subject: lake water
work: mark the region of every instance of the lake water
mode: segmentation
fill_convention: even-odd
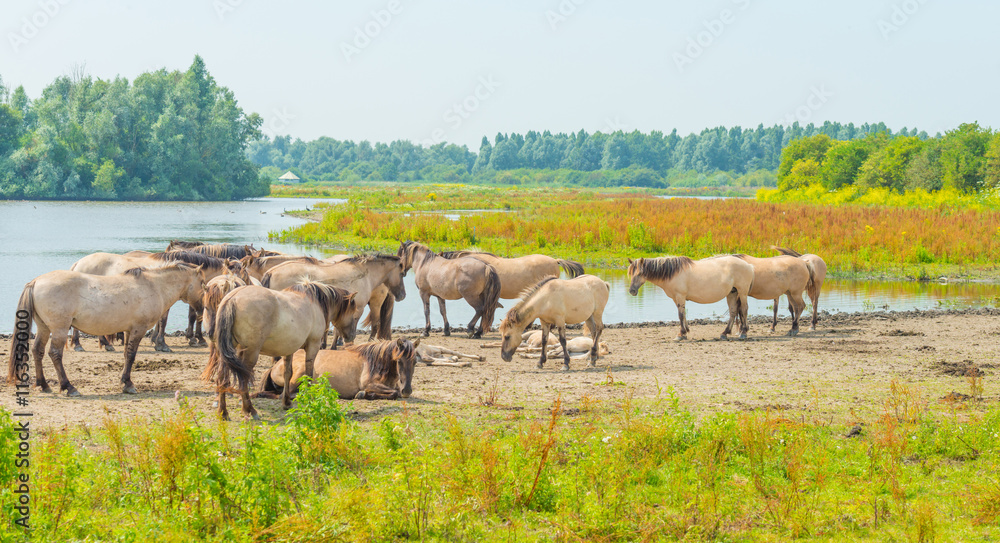
[[[162,251],[173,238],[213,242],[252,243],[259,247],[326,258],[341,251],[268,242],[268,233],[303,223],[300,219],[282,216],[282,211],[311,207],[319,200],[270,198],[240,202],[206,203],[55,202],[24,202],[0,201],[0,313],[0,333],[12,332],[16,305],[24,284],[37,276],[55,269],[67,269],[79,258],[97,251],[121,253],[136,249]],[[976,306],[995,303],[1000,294],[999,285],[970,283],[928,283],[827,280],[820,302],[821,310],[851,312],[887,309],[900,310]],[[628,282],[623,270],[592,270],[588,270],[611,283],[611,298],[605,313],[605,323],[660,321],[676,321],[676,308],[659,289],[647,283],[636,298],[627,294]],[[395,327],[423,327],[423,309],[410,272],[406,279],[407,298],[398,304],[393,316]],[[727,312],[725,302],[709,305],[687,304],[688,318],[724,318]],[[458,328],[465,325],[474,313],[462,300],[448,303],[450,323]],[[186,309],[181,303],[172,310],[167,331],[186,328]],[[770,301],[750,300],[751,315],[770,315]],[[436,305],[432,300],[431,320],[435,328],[443,324]],[[783,299],[781,315],[787,315],[786,303]],[[501,308],[495,322],[506,312]],[[502,301],[507,308],[515,302]]]

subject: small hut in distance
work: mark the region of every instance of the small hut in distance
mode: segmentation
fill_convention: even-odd
[[[290,171],[287,171],[285,174],[281,175],[278,179],[279,184],[287,185],[300,183],[300,178]]]

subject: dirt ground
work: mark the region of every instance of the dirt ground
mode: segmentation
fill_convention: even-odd
[[[786,337],[790,322],[783,319],[774,334],[760,317],[752,321],[749,341],[717,341],[723,322],[693,321],[688,341],[675,342],[677,323],[653,323],[606,329],[603,338],[612,350],[595,369],[586,369],[586,362],[573,362],[569,372],[560,371],[558,360],[538,371],[534,361],[516,356],[510,364],[500,360],[499,349],[482,349],[481,343],[499,340],[495,331],[482,341],[455,335],[447,339],[437,330],[425,341],[487,358],[469,368],[417,366],[412,397],[404,402],[354,401],[351,408],[354,418],[367,419],[402,410],[429,417],[459,410],[499,408],[539,413],[560,394],[565,408],[572,409],[593,401],[612,410],[630,394],[636,406],[651,405],[672,386],[683,404],[699,413],[762,409],[781,410],[790,418],[826,419],[839,425],[880,413],[892,380],[910,386],[918,397],[933,403],[972,392],[967,368],[983,378],[985,402],[996,402],[1000,394],[993,381],[1000,354],[1000,310],[977,310],[823,315],[816,332],[804,330],[795,338]],[[37,426],[56,428],[100,424],[105,416],[158,419],[178,408],[175,396],[182,396],[206,413],[214,412],[212,387],[199,379],[207,357],[207,348],[187,347],[184,337],[168,337],[173,353],[156,353],[144,340],[132,376],[139,395],[122,395],[119,379],[123,364],[122,347],[115,354],[98,350],[95,338],[83,341],[87,352],[66,352],[65,363],[70,380],[84,396],[75,399],[31,389],[28,407]],[[255,399],[255,405],[265,420],[280,421],[284,414],[277,400]],[[15,410],[13,386],[3,385],[1,405]],[[0,354],[6,362],[12,344],[9,335],[0,340]],[[51,384],[57,376],[48,358],[44,369]],[[264,357],[257,368],[260,375],[270,363]]]

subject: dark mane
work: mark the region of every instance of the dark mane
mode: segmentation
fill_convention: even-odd
[[[142,267],[134,267],[136,268],[131,268],[122,272],[122,275],[126,275],[134,277],[140,277],[146,269]]]
[[[640,259],[641,265],[639,271],[647,280],[669,280],[678,273],[692,266],[694,262],[691,258],[682,256],[675,256],[673,257],[661,257],[650,259]]]
[[[160,261],[170,262],[179,261],[191,264],[204,266],[213,269],[220,269],[224,267],[228,268],[226,260],[198,252],[183,250],[176,250],[167,252],[155,253],[149,256],[149,258]]]
[[[403,358],[413,357],[415,349],[409,340],[402,339],[400,340],[378,341],[347,347],[348,351],[354,352],[364,358],[369,374],[374,378],[381,381],[398,374],[397,363],[394,355],[397,348],[401,349]]]
[[[791,256],[798,258],[802,257],[802,254],[790,249],[774,246],[772,246],[772,250],[773,249],[779,252],[784,255]]]
[[[406,256],[409,261],[410,266],[413,266],[414,262],[412,256],[412,254],[421,248],[425,250],[421,263],[423,263],[434,258],[438,255],[425,245],[412,241],[407,241],[402,243],[398,254],[401,258]]]
[[[439,253],[438,256],[448,259],[454,259],[474,255],[484,255],[488,256],[497,257],[497,255],[487,252],[481,251],[463,250],[458,251],[451,251]]]
[[[173,240],[167,245],[166,251],[179,250],[185,250],[200,246],[205,245],[205,243],[200,241],[191,241],[177,240]]]
[[[519,323],[522,318],[521,312],[524,306],[543,286],[556,279],[556,276],[547,276],[534,285],[524,290],[521,294],[520,301],[509,310],[504,320],[510,320],[515,323]]]
[[[196,252],[220,258],[235,258],[240,259],[250,254],[253,249],[251,246],[232,244],[206,244],[191,248],[190,251]],[[272,251],[266,251],[262,249],[259,252],[259,256],[272,256],[280,253]]]
[[[157,268],[152,268],[136,267],[128,269],[122,272],[122,275],[128,275],[134,277],[139,277],[146,273],[152,273],[163,270],[182,269],[194,269],[196,266],[192,264],[181,261],[174,261]]]
[[[334,316],[340,314],[346,309],[349,302],[349,293],[344,289],[318,282],[311,281],[307,281],[290,286],[284,290],[300,293],[314,300],[323,308],[324,316],[327,322],[330,322]],[[269,277],[265,275],[265,280]]]
[[[380,253],[360,253],[347,258],[336,263],[348,263],[364,264],[370,262],[389,261],[398,262],[402,259],[399,256]]]

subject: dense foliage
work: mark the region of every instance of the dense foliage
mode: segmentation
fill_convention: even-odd
[[[259,167],[246,157],[247,146],[260,137],[261,118],[256,114],[244,114],[230,89],[218,85],[207,70],[202,59],[196,56],[187,72],[161,70],[142,74],[132,83],[123,78],[102,81],[80,73],[59,77],[35,100],[30,100],[22,86],[10,93],[0,80],[0,198],[55,199],[195,200],[227,200],[268,195],[269,183],[259,175]]]
[[[839,203],[864,199],[870,193],[883,194],[888,198],[893,194],[910,194],[915,205],[957,200],[966,195],[977,195],[973,199],[988,207],[1000,187],[1000,133],[971,122],[934,138],[923,139],[906,135],[872,134],[860,139],[844,141],[821,134],[792,141],[785,149],[778,171],[778,191],[760,194],[762,199],[774,201],[807,199],[813,202],[818,198],[825,203]],[[948,195],[946,199],[934,195]]]
[[[288,169],[310,181],[386,181],[481,182],[505,184],[549,183],[588,186],[774,186],[774,177],[769,173],[778,167],[783,148],[794,140],[819,134],[832,138],[850,140],[878,133],[891,133],[883,123],[860,125],[827,122],[823,125],[758,127],[754,129],[717,127],[683,137],[675,130],[668,134],[656,131],[645,134],[638,131],[589,134],[583,130],[572,134],[530,131],[526,134],[497,134],[492,141],[484,136],[477,154],[463,146],[441,143],[426,148],[406,140],[383,143],[341,141],[326,137],[308,142],[284,136],[259,141],[250,145],[250,155],[273,179]],[[904,128],[899,134],[915,138],[927,138],[926,134]]]

